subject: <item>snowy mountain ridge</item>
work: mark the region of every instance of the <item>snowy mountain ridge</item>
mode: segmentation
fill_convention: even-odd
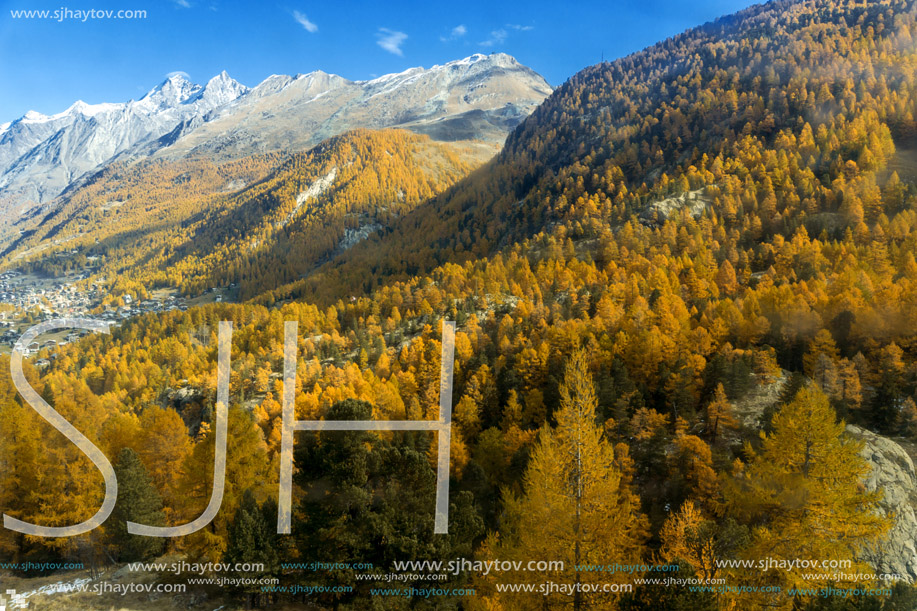
[[[177,159],[196,153],[226,160],[264,151],[306,149],[331,136],[356,128],[405,127],[440,140],[484,140],[498,143],[553,90],[542,77],[506,54],[477,55],[425,69],[418,67],[368,80],[354,81],[318,70],[294,76],[272,75],[251,89],[234,80],[224,70],[201,86],[178,74],[170,76],[139,99],[121,103],[88,104],[80,100],[62,112],[48,116],[31,110],[17,120],[0,125],[0,215],[54,199],[75,182],[116,160],[137,160],[153,157]]]

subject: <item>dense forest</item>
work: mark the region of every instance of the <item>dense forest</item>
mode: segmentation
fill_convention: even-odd
[[[91,277],[105,279],[113,298],[138,288],[173,287],[190,296],[214,287],[238,286],[243,300],[306,276],[315,267],[393,221],[469,173],[492,149],[481,143],[437,143],[426,137],[399,130],[375,131],[357,130],[330,139],[306,153],[261,155],[218,164],[202,157],[180,162],[154,161],[108,168],[69,197],[63,206],[47,215],[42,224],[10,247],[5,258],[23,269],[53,275],[83,268],[87,261],[97,262]]]
[[[250,157],[220,164],[205,158],[196,158],[177,163],[156,160],[136,164],[116,163],[87,178],[81,186],[66,196],[60,206],[33,220],[34,226],[28,229],[3,252],[5,259],[21,266],[51,275],[79,268],[86,258],[93,256],[120,262],[125,265],[136,264],[130,255],[142,245],[152,248],[166,243],[169,235],[182,228],[204,209],[217,204],[220,199],[262,179],[286,158],[282,153]]]
[[[905,443],[917,437],[917,291],[917,4],[911,0],[811,0],[765,4],[685,33],[632,56],[588,68],[571,78],[510,136],[498,157],[459,180],[472,166],[452,156],[423,160],[430,143],[402,133],[355,133],[294,158],[237,203],[205,211],[188,242],[163,246],[132,279],[199,289],[210,283],[241,283],[249,300],[135,318],[111,333],[63,347],[47,369],[26,368],[35,389],[110,456],[141,498],[145,521],[181,524],[201,514],[212,485],[218,321],[234,322],[226,497],[212,527],[166,544],[195,558],[263,560],[271,574],[283,576],[281,558],[322,562],[366,559],[379,568],[379,581],[357,580],[352,571],[295,574],[297,583],[341,583],[353,591],[310,598],[328,608],[611,609],[743,610],[913,609],[917,593],[899,584],[883,597],[826,598],[790,593],[791,589],[881,584],[819,578],[793,567],[762,572],[720,566],[726,559],[851,559],[850,573],[873,573],[863,549],[881,543],[895,519],[877,511],[883,493],[863,489],[870,467],[844,426],[850,422]],[[46,524],[72,523],[94,514],[103,489],[101,477],[80,453],[22,404],[4,373],[0,379],[0,504],[9,515]],[[566,560],[551,581],[575,583],[623,582],[635,575],[580,572],[584,564],[679,563],[679,577],[720,578],[755,591],[738,593],[642,588],[623,594],[540,595],[502,592],[499,585],[546,578],[534,573],[451,576],[453,585],[475,584],[476,598],[371,600],[369,594],[396,560],[446,560],[456,558]],[[442,320],[457,321],[449,536],[432,536],[436,445],[431,433],[297,433],[293,535],[271,535],[276,507],[283,365],[283,324],[299,321],[295,407],[297,419],[437,419]],[[99,533],[68,540],[39,540],[0,531],[0,548],[10,557],[150,558],[163,550],[126,534],[120,524],[132,515],[116,514]],[[382,229],[343,251],[339,241],[383,206],[373,219]],[[296,196],[333,172],[336,176],[298,212]],[[775,399],[756,411],[754,398],[771,393]],[[278,598],[242,591],[260,605]]]

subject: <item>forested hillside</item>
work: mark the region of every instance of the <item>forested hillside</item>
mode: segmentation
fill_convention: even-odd
[[[776,234],[789,239],[801,225],[815,238],[824,230],[838,240],[849,227],[854,233],[904,209],[904,181],[914,178],[915,129],[913,7],[910,3],[854,3],[772,2],[688,32],[616,62],[596,65],[572,77],[510,136],[500,156],[486,169],[405,219],[392,235],[379,236],[349,253],[327,286],[336,287],[341,281],[356,285],[368,275],[413,274],[441,263],[490,255],[507,244],[561,224],[574,237],[595,237],[644,215],[651,203],[706,186],[717,222],[729,233],[738,232],[739,247],[764,249]],[[763,271],[769,266],[750,260],[749,272]],[[882,194],[892,167],[900,170]]]
[[[125,267],[137,262],[130,255],[140,248],[161,248],[165,240],[205,210],[246,186],[260,181],[286,159],[285,155],[271,154],[218,164],[204,158],[178,163],[159,161],[134,164],[115,164],[95,174],[63,199],[62,205],[24,223],[22,235],[8,246],[4,254],[5,267],[25,265],[47,274],[57,274],[68,269],[80,269],[89,255]]]
[[[190,162],[151,162],[108,169],[70,196],[65,205],[16,243],[7,256],[7,264],[50,274],[83,267],[87,260],[100,261],[93,276],[110,280],[114,298],[129,286],[172,287],[195,296],[215,286],[237,286],[243,300],[301,278],[319,264],[382,228],[460,179],[494,151],[483,143],[442,144],[409,132],[357,130],[331,139],[310,151],[291,155],[262,155],[219,164],[201,158]]]
[[[152,256],[144,264],[127,272],[133,277],[150,278],[154,283],[176,286],[193,295],[211,286],[240,285],[242,300],[302,277],[330,257],[343,251],[391,223],[466,175],[478,162],[479,156],[489,154],[493,149],[465,144],[447,145],[401,130],[374,131],[362,130],[335,137],[309,152],[295,155],[262,183],[241,193],[233,203],[208,210],[182,237]]]
[[[256,551],[287,582],[351,585],[352,592],[310,597],[327,608],[368,608],[373,583],[345,569],[330,575],[280,571],[277,552],[302,561],[372,560],[380,583],[394,560],[502,559],[567,561],[562,572],[450,576],[450,585],[474,584],[475,598],[391,600],[392,608],[706,610],[911,609],[917,599],[909,586],[831,577],[785,566],[766,571],[724,567],[719,561],[805,558],[850,561],[846,574],[880,572],[866,560],[898,518],[878,511],[884,497],[863,487],[872,467],[843,425],[852,422],[909,445],[917,438],[917,188],[914,158],[917,142],[917,4],[911,0],[815,0],[764,4],[575,75],[511,135],[499,157],[447,188],[468,165],[431,162],[417,152],[430,144],[399,134],[348,136],[286,164],[297,178],[268,179],[243,203],[204,215],[181,248],[159,250],[147,278],[197,288],[209,282],[239,282],[255,299],[133,319],[114,332],[65,347],[47,369],[30,371],[35,386],[113,459],[133,446],[164,507],[161,522],[182,523],[200,514],[210,492],[218,320],[234,321],[228,488],[222,511],[211,529],[168,544],[194,557],[239,559],[252,526],[270,532],[280,439],[284,320],[299,320],[296,415],[300,419],[437,419],[442,320],[457,320],[450,535],[432,535],[435,443],[426,433],[303,433],[298,435],[294,535],[261,542]],[[13,397],[5,381],[0,388],[0,506],[43,523],[70,522],[94,513],[102,477]],[[642,574],[581,572],[580,565],[679,563],[679,577],[722,578],[746,592],[641,587],[630,593],[550,595],[500,592],[503,583],[625,583]],[[111,523],[102,536],[60,543],[3,535],[3,548],[23,559],[125,549]],[[828,587],[889,588],[882,596],[819,597],[814,589]],[[345,250],[339,241],[366,221],[384,228]],[[334,173],[330,189],[303,201],[303,214],[290,217],[297,197]],[[411,168],[402,206],[395,190],[397,168]],[[300,274],[308,277],[273,290],[265,285]],[[414,153],[387,166],[397,144]]]

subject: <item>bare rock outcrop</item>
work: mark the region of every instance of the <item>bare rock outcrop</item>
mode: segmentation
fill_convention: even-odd
[[[880,488],[884,491],[880,506],[882,513],[893,517],[894,523],[889,534],[881,544],[866,552],[863,559],[868,560],[875,568],[877,573],[896,574],[912,582],[917,581],[917,474],[912,459],[899,444],[892,440],[856,426],[847,425],[847,433],[864,443],[860,455],[867,460],[872,468],[865,482],[866,489],[870,492]]]

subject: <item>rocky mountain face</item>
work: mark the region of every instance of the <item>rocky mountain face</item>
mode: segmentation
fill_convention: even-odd
[[[180,76],[172,76],[137,101],[91,105],[79,101],[63,112],[49,116],[31,111],[21,118],[0,129],[0,196],[8,200],[27,200],[42,202],[53,198],[78,178],[143,143],[154,141],[186,124],[208,120],[210,113],[247,93],[249,89],[235,81],[223,72],[203,86],[197,85]]]
[[[869,493],[881,488],[884,492],[879,509],[886,515],[893,518],[893,526],[885,540],[874,549],[869,550],[863,555],[875,568],[877,573],[896,574],[913,583],[917,580],[917,474],[912,459],[904,449],[893,440],[873,433],[860,427],[847,425],[847,433],[865,444],[860,454],[872,467],[864,486]]]
[[[427,69],[417,68],[367,81],[352,81],[319,71],[295,77],[272,76],[243,96],[218,111],[215,118],[198,128],[178,138],[159,153],[170,158],[191,152],[205,152],[218,157],[279,149],[305,149],[331,136],[359,127],[374,129],[390,127],[403,127],[445,141],[479,139],[502,143],[508,132],[533,111],[552,91],[541,76],[504,54],[474,56]]]
[[[11,123],[0,125],[0,201],[7,209],[17,203],[50,201],[81,177],[114,160],[142,159],[153,155],[174,159],[194,153],[229,159],[258,152],[305,149],[329,137],[356,128],[404,127],[440,140],[482,140],[501,143],[507,134],[553,91],[541,76],[505,54],[475,56],[426,69],[417,68],[367,81],[354,81],[319,71],[297,76],[272,76],[251,90],[222,73],[201,87],[180,76],[171,77],[136,102],[90,105],[79,101],[62,113],[49,116],[31,112]]]

